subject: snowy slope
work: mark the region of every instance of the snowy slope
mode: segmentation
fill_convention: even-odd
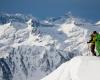
[[[100,21],[99,20],[96,24],[96,25],[100,25]]]
[[[3,58],[5,56],[1,56],[0,63],[0,74],[1,74],[0,78],[6,80],[38,80],[50,73],[57,68],[63,63],[67,61],[68,61],[75,56],[82,55],[91,55],[91,54],[88,50],[87,40],[91,31],[95,30],[99,31],[100,29],[100,27],[97,26],[93,24],[85,22],[82,20],[78,18],[72,18],[64,17],[48,19],[48,20],[39,21],[31,17],[28,17],[22,16],[20,22],[20,16],[22,15],[10,15],[6,14],[6,17],[4,14],[4,21],[5,19],[10,23],[2,24],[0,26],[0,56],[3,53],[9,57]],[[0,19],[1,21],[2,23],[2,19]],[[8,21],[11,20],[11,22]]]
[[[100,80],[100,74],[99,76],[100,72],[100,58],[99,57],[95,57],[91,56],[92,57],[88,56],[85,56],[81,57],[83,56],[79,56],[74,58],[68,62],[64,63],[58,68],[49,75],[42,79],[40,80]]]

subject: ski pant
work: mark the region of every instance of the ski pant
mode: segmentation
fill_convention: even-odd
[[[95,56],[96,56],[95,48],[95,44],[91,44],[91,48],[90,46],[92,54]]]

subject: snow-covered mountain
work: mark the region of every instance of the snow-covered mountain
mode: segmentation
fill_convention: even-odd
[[[99,20],[96,24],[96,25],[100,25],[100,21]]]
[[[58,68],[49,75],[42,79],[40,80],[100,80],[100,74],[99,76],[100,72],[99,66],[100,68],[100,64],[99,61],[100,63],[100,58],[99,57],[87,56],[80,56],[76,57],[69,61],[65,63],[64,63]]]
[[[31,15],[27,15],[27,16],[22,14],[16,13],[18,14],[10,14],[4,13],[0,13],[0,24],[13,23],[17,22],[20,23],[24,23],[24,24],[31,19],[32,19],[32,24],[33,22],[32,26],[38,27],[39,26],[39,22],[38,19],[37,19]]]
[[[100,27],[97,26],[93,24],[86,22],[83,20],[79,18],[62,16],[63,17],[55,18],[51,18],[44,20],[40,21],[33,17],[25,16],[21,14],[14,14],[16,15],[8,14],[0,14],[0,56],[1,54],[0,63],[0,80],[39,80],[45,76],[50,73],[58,67],[63,63],[67,61],[68,61],[75,56],[80,55],[88,55],[92,54],[88,51],[88,47],[87,43],[89,36],[90,32],[95,30],[99,31],[100,29]]]

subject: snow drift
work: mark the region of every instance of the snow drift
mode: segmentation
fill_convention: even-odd
[[[40,80],[100,80],[100,58],[99,57],[85,56],[81,57],[83,56],[80,56],[76,57],[71,60],[70,61],[63,64],[57,69],[47,76],[44,78]]]

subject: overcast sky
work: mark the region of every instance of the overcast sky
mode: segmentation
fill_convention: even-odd
[[[12,13],[16,13],[31,14],[36,17],[41,18],[52,17],[50,16],[55,17],[62,16],[66,13],[64,12],[68,12],[71,11],[73,15],[85,18],[87,19],[96,20],[100,19],[100,0],[0,0],[0,11],[3,12]]]

